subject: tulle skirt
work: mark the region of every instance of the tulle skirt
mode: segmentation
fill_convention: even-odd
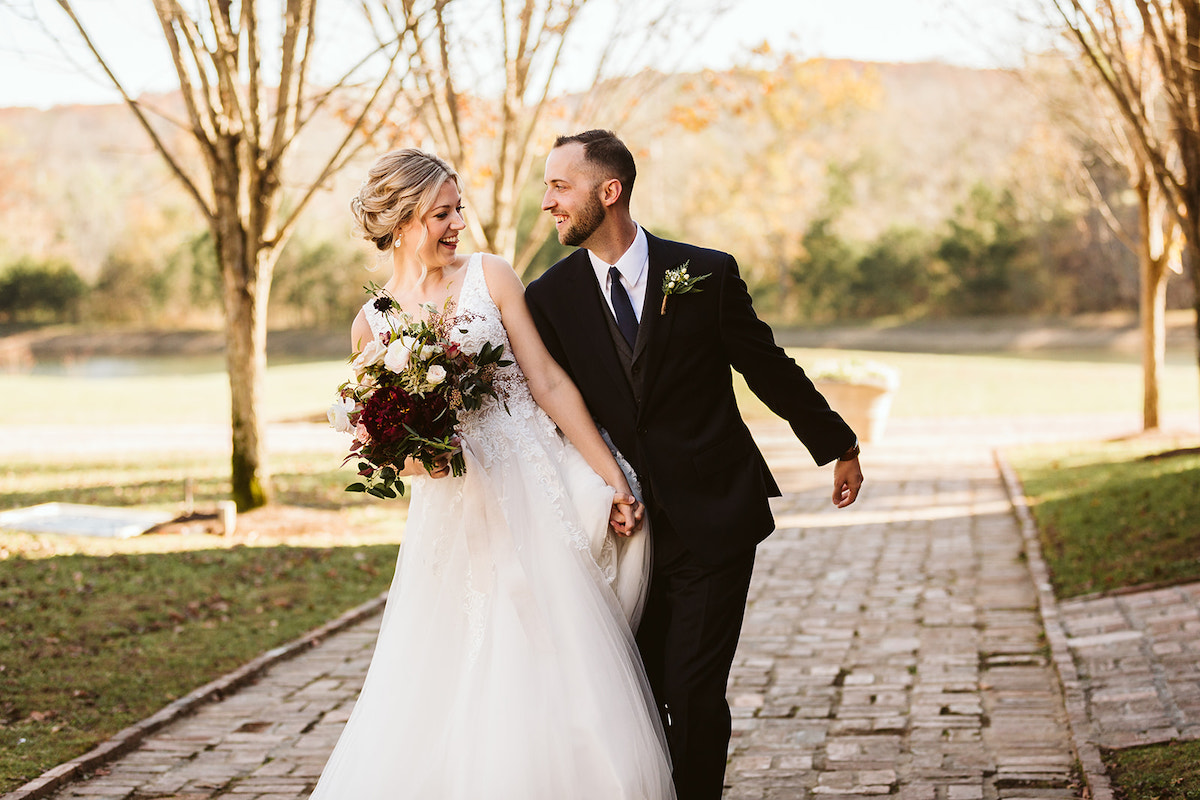
[[[645,533],[624,553],[614,553],[606,528],[612,493],[573,447],[522,420],[512,419],[510,429],[487,440],[464,435],[467,474],[457,478],[418,480],[377,645],[361,695],[312,797],[318,800],[448,799],[475,800],[656,800],[674,797],[665,742],[629,624],[639,604],[626,593],[624,606],[612,587],[631,583],[630,571],[644,572]],[[617,575],[621,555],[626,556],[625,574]]]

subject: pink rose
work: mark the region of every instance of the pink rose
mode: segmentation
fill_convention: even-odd
[[[364,445],[369,445],[371,442],[371,438],[365,425],[361,422],[356,425],[354,438]]]

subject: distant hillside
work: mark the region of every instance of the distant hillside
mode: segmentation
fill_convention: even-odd
[[[70,105],[45,110],[0,107],[0,257],[27,254],[64,257],[88,280],[97,276],[102,258],[121,240],[130,238],[150,240],[175,230],[203,231],[202,215],[155,150],[147,135],[125,105]],[[316,196],[307,211],[310,228],[346,235],[349,200],[357,190],[365,164],[377,154],[371,153],[363,159],[363,169],[346,171]],[[297,153],[306,172],[321,167],[315,153],[330,153],[339,132],[330,121],[318,122]],[[173,145],[187,140],[169,124],[160,122],[161,135]],[[177,97],[154,97],[152,101],[178,115]]]
[[[1062,177],[1076,156],[1058,134],[1036,95],[1013,73],[932,63],[870,63],[839,60],[820,62],[832,77],[847,71],[876,89],[868,103],[796,132],[810,155],[779,184],[808,196],[807,204],[798,204],[790,223],[802,228],[809,219],[803,214],[827,203],[825,174],[829,165],[845,170],[851,181],[851,204],[839,225],[847,236],[868,241],[890,226],[934,227],[950,216],[976,183],[1017,188],[1037,204],[1048,194],[1062,197]],[[717,220],[688,214],[684,209],[694,196],[705,191],[711,171],[744,169],[767,155],[765,125],[728,113],[700,132],[664,131],[663,118],[675,104],[714,102],[708,78],[680,75],[669,84],[661,100],[637,111],[626,137],[641,153],[639,187],[634,199],[645,217],[654,217],[669,229],[703,237]]]
[[[1062,195],[1061,176],[1074,156],[1062,144],[1035,97],[1015,76],[1002,72],[936,64],[898,64],[820,61],[831,73],[848,69],[875,87],[872,102],[798,133],[812,157],[772,188],[741,183],[721,172],[740,171],[767,155],[762,123],[720,110],[711,125],[698,132],[683,130],[669,118],[679,105],[706,102],[705,76],[670,76],[660,95],[638,105],[621,132],[638,154],[640,175],[634,199],[638,220],[655,229],[755,255],[768,237],[755,231],[765,223],[747,218],[758,215],[733,202],[760,190],[790,201],[789,209],[766,227],[802,231],[827,202],[826,168],[843,169],[849,181],[849,206],[839,215],[838,226],[844,236],[867,241],[895,224],[931,228],[947,218],[977,182],[1017,187],[1035,207],[1039,197]],[[95,278],[106,255],[116,246],[161,252],[178,246],[181,234],[204,229],[198,211],[168,171],[131,114],[122,105],[57,107],[46,111],[0,108],[0,261],[22,254],[64,257],[87,279]],[[351,234],[347,206],[374,152],[326,186],[308,209],[303,235],[345,241]],[[316,154],[328,152],[341,130],[336,120],[325,120],[296,155],[305,171],[318,169]],[[529,189],[532,208],[540,188],[540,168]],[[162,122],[163,135],[173,142],[181,135]],[[162,107],[178,106],[177,98],[153,98]],[[546,145],[562,131],[546,130]],[[611,126],[609,120],[589,120],[588,125]]]

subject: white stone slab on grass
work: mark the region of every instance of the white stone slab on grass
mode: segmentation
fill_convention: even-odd
[[[0,529],[31,532],[115,538],[129,538],[140,535],[151,528],[175,517],[171,512],[108,507],[80,504],[52,502],[0,513]]]

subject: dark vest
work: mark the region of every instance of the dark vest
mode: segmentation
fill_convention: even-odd
[[[644,371],[640,362],[644,353],[646,325],[640,324],[634,348],[631,348],[618,327],[614,316],[604,295],[603,290],[597,282],[597,288],[604,311],[604,316],[625,376],[632,390],[636,405],[640,406],[644,387]]]

